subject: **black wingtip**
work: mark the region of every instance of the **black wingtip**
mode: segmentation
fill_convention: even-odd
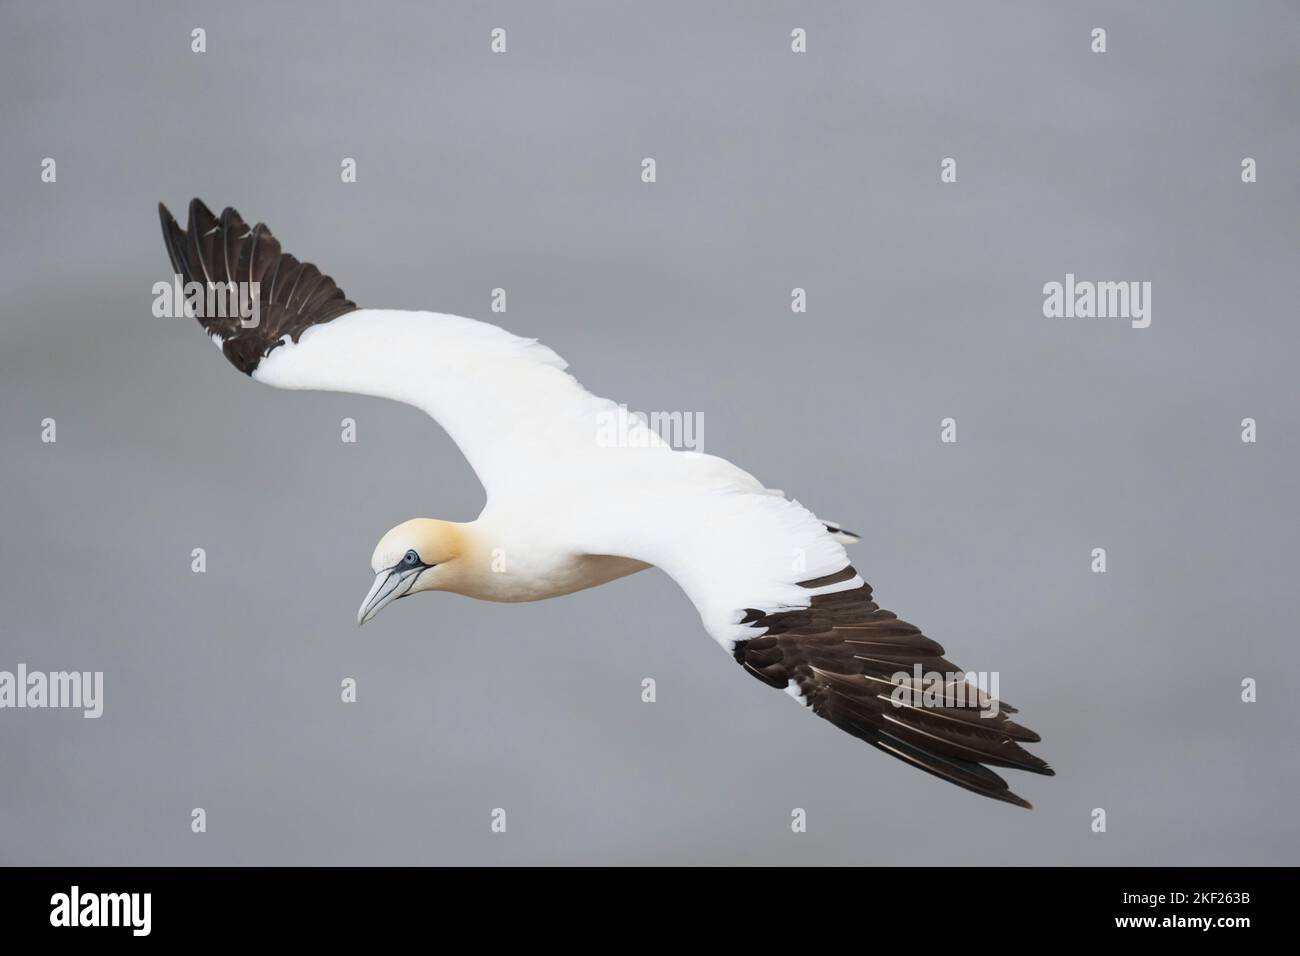
[[[164,203],[159,202],[158,207],[162,232],[165,245],[174,273],[180,275],[188,281],[189,277],[183,250],[184,234],[174,218]]]
[[[235,208],[227,206],[218,218],[198,196],[189,201],[187,226],[182,229],[163,202],[158,205],[164,240],[174,271],[188,281],[211,284],[234,282],[236,278],[260,284],[261,322],[247,327],[228,315],[195,316],[208,333],[220,340],[226,359],[250,376],[262,358],[288,341],[296,343],[307,327],[322,324],[358,309],[331,277],[285,252],[265,224],[250,229]]]
[[[173,227],[179,229],[175,219],[167,207],[163,202],[158,202],[158,208],[159,216],[165,239],[170,243],[171,239],[171,231]]]
[[[217,218],[200,198],[194,196],[189,205],[189,220],[191,227],[202,217],[213,220]]]

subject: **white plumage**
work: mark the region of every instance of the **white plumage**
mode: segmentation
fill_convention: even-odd
[[[489,495],[476,527],[523,570],[503,575],[502,585],[532,598],[549,596],[547,581],[584,555],[613,555],[660,567],[682,587],[700,612],[706,631],[729,650],[737,636],[737,610],[806,606],[811,594],[797,583],[840,571],[848,562],[845,551],[815,516],[724,459],[670,448],[634,414],[583,389],[553,350],[487,323],[440,313],[361,309],[305,331],[297,344],[273,350],[252,373],[256,380],[281,388],[345,391],[397,400],[421,409],[441,424],[462,450]],[[629,440],[613,447],[600,441],[610,415],[617,416]],[[810,593],[852,586],[849,581]]]

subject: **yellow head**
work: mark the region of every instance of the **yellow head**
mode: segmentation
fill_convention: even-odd
[[[457,560],[464,555],[466,548],[466,532],[463,525],[427,518],[415,518],[402,523],[386,533],[375,548],[371,563],[376,578],[358,613],[358,624],[363,624],[394,600],[422,591],[446,589]]]

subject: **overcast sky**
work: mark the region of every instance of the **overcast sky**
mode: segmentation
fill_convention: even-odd
[[[653,863],[1246,864],[1296,862],[1296,476],[1300,460],[1295,293],[1300,23],[1291,4],[648,3],[5,4],[1,10],[0,230],[0,669],[103,671],[104,713],[0,709],[0,862],[19,864]],[[882,605],[925,629],[961,667],[994,672],[1058,776],[1007,774],[1034,812],[985,800],[906,767],[814,718],[745,673],[707,637],[687,599],[657,570],[553,602],[500,607],[440,593],[401,602],[358,631],[372,547],[386,529],[411,515],[474,518],[483,493],[447,435],[414,409],[346,395],[276,392],[243,379],[189,322],[151,317],[151,285],[170,276],[154,204],[182,211],[193,195],[270,224],[288,252],[320,264],[362,306],[433,309],[489,319],[550,344],[588,388],[639,409],[702,415],[704,446],[864,536],[850,553]],[[1044,284],[1078,280],[1151,282],[1149,328],[1121,319],[1044,317]],[[508,31],[505,54],[488,49],[494,27]],[[507,313],[489,311],[496,287],[508,290]],[[806,29],[807,53],[791,52],[792,29]],[[493,809],[507,811],[507,833],[490,832]],[[806,289],[807,313],[791,312],[793,288]],[[957,442],[940,442],[942,419],[955,419]],[[340,181],[343,158],[357,161],[357,182]],[[807,833],[791,832],[793,809],[807,811]],[[205,809],[207,832],[191,833],[192,810]]]

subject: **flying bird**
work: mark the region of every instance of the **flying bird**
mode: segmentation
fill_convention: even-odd
[[[257,322],[220,314],[197,318],[231,364],[255,380],[278,388],[341,391],[388,398],[422,409],[445,429],[468,460],[488,495],[478,519],[459,523],[417,516],[384,533],[370,559],[375,579],[357,614],[361,625],[393,601],[424,591],[447,591],[491,602],[535,601],[591,588],[654,566],[666,572],[693,602],[708,634],[756,679],[785,692],[820,717],[878,749],[969,791],[1028,808],[991,766],[1052,775],[1049,765],[1020,746],[1041,738],[1008,718],[1015,708],[989,699],[959,678],[938,683],[921,675],[961,675],[936,641],[875,603],[871,588],[850,564],[844,545],[857,539],[722,458],[671,448],[638,416],[583,389],[552,349],[484,322],[437,312],[361,309],[319,268],[289,255],[263,223],[250,228],[232,207],[215,216],[202,201],[191,201],[186,230],[159,204],[163,236],[175,275],[206,288],[219,283],[257,283]]]

